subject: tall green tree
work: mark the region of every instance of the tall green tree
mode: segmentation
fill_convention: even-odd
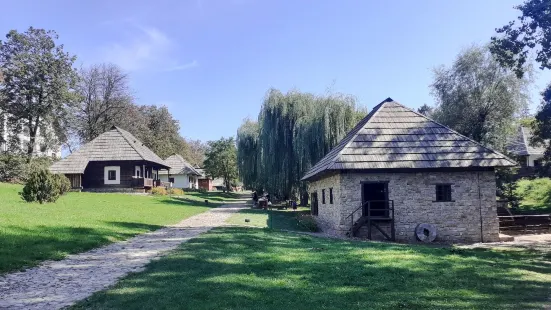
[[[259,189],[258,174],[258,150],[259,129],[258,122],[247,119],[243,123],[239,128],[237,134],[237,156],[239,175],[245,187],[256,190]]]
[[[335,146],[358,121],[365,116],[365,112],[357,109],[353,97],[340,94],[332,94],[321,96],[295,91],[291,91],[285,94],[272,88],[267,92],[257,122],[245,121],[238,131],[238,147],[240,175],[246,187],[266,190],[279,198],[300,198],[303,204],[307,202],[307,192],[306,183],[299,181],[305,173]]]
[[[40,135],[44,144],[53,145],[66,139],[66,125],[68,106],[73,100],[71,90],[74,86],[77,79],[73,64],[76,57],[64,52],[63,45],[55,44],[58,37],[55,32],[31,27],[26,31],[22,33],[13,30],[8,33],[5,41],[0,41],[0,71],[2,71],[4,81],[0,86],[0,97],[4,97],[0,104],[0,109],[4,111],[8,117],[8,123],[14,138],[20,130],[25,132],[30,138],[27,148],[27,154],[31,156],[36,147],[37,137]]]
[[[228,138],[222,138],[218,140],[208,142],[208,149],[205,155],[204,167],[207,174],[208,175],[214,178],[223,178],[225,188],[229,191],[232,183],[236,181],[238,176],[237,163],[237,152],[234,137],[230,137]]]
[[[527,77],[519,78],[510,70],[501,66],[494,58],[487,47],[474,46],[461,52],[450,67],[442,66],[434,70],[434,81],[431,86],[437,105],[431,116],[436,120],[467,136],[485,145],[498,149],[503,149],[509,134],[513,133],[515,120],[526,111],[529,101],[528,88],[531,80]]]
[[[514,69],[518,77],[524,76],[526,72],[525,65],[530,58],[535,54],[535,60],[540,66],[541,70],[551,69],[551,0],[527,0],[522,4],[515,7],[521,13],[516,21],[512,21],[501,28],[496,29],[499,35],[492,38],[491,50],[501,64],[505,67]],[[549,169],[551,164],[551,145],[548,140],[551,139],[551,82],[542,93],[541,103],[532,126],[534,130],[533,143],[546,146],[545,159]]]

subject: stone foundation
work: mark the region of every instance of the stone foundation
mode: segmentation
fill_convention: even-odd
[[[109,193],[145,193],[145,189],[141,188],[119,188],[108,187],[104,188],[88,188],[80,190],[83,192]]]

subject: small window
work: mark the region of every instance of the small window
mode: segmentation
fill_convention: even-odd
[[[329,188],[329,203],[332,204],[333,204],[333,188]]]
[[[533,161],[534,167],[541,167],[542,165],[542,159],[538,159]]]
[[[436,187],[436,201],[441,202],[452,201],[452,197],[451,184],[437,184]]]
[[[170,179],[169,177],[169,182],[172,183],[174,183],[174,179],[172,176]]]
[[[108,170],[108,180],[112,181],[115,180],[116,180],[116,170]]]
[[[322,189],[322,204],[325,204],[326,203],[325,194],[325,189]]]

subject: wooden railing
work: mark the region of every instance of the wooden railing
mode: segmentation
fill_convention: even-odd
[[[394,200],[370,200],[372,201],[367,201],[357,208],[349,215],[344,219],[346,220],[350,219],[351,226],[348,234],[351,238],[355,235],[356,231],[360,229],[364,224],[367,224],[368,230],[368,239],[371,239],[372,235],[372,226],[379,230],[388,240],[395,241],[394,212]],[[391,228],[390,236],[385,232],[381,228],[375,221],[390,221],[390,230]],[[372,209],[371,207],[374,203],[385,203],[385,208],[380,208]]]
[[[150,178],[133,177],[132,182],[132,187],[136,188],[149,187],[154,187],[154,180]]]

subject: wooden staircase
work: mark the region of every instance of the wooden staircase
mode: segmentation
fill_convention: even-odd
[[[384,201],[386,208],[382,209],[371,209],[372,202],[382,202],[380,201],[367,201],[351,213],[345,220],[350,219],[351,224],[350,229],[347,233],[347,236],[352,237],[356,237],[361,228],[365,226],[367,227],[367,239],[372,240],[373,229],[375,229],[381,233],[388,241],[395,241],[394,212],[394,202],[391,200]],[[381,227],[383,223],[390,223],[390,234]],[[376,213],[378,215],[372,215],[372,213]],[[380,216],[382,212],[384,215]]]

